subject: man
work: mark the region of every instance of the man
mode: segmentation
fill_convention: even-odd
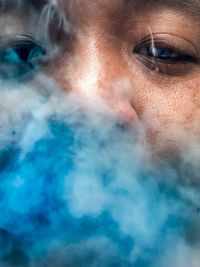
[[[131,123],[141,119],[145,124],[148,141],[155,150],[164,153],[182,149],[188,142],[187,135],[198,139],[200,130],[198,121],[199,115],[199,42],[200,34],[198,25],[199,5],[198,1],[103,1],[96,1],[92,4],[87,1],[60,1],[57,5],[44,9],[42,15],[39,9],[38,14],[31,11],[31,7],[21,8],[16,13],[6,12],[1,16],[3,24],[1,31],[1,38],[12,35],[13,39],[19,35],[26,35],[35,38],[35,43],[40,42],[43,50],[50,53],[50,49],[44,39],[47,34],[47,28],[49,27],[50,37],[56,44],[57,50],[48,62],[47,70],[65,91],[75,91],[87,97],[94,102],[98,96],[102,97],[124,122]],[[24,61],[28,60],[27,53],[31,52],[35,45],[26,44],[22,39],[22,44],[18,52]],[[56,17],[56,8],[61,9],[64,18],[60,18],[61,22]],[[175,129],[180,132],[181,140],[177,141],[178,135],[171,132]],[[186,132],[186,141],[183,136]],[[37,6],[37,2],[31,1]]]
[[[74,242],[78,239],[78,246],[67,247],[67,254],[69,258],[68,266],[81,266],[81,260],[87,266],[166,266],[198,266],[199,258],[196,252],[199,248],[198,227],[198,216],[185,208],[191,205],[197,211],[197,199],[193,191],[178,188],[179,197],[173,192],[177,201],[168,202],[168,196],[171,201],[172,190],[176,191],[175,180],[187,185],[199,185],[198,170],[200,127],[199,123],[200,85],[200,29],[199,25],[200,3],[194,0],[156,1],[146,0],[104,0],[90,1],[84,0],[37,1],[2,1],[0,24],[0,52],[1,64],[0,69],[2,84],[9,84],[14,80],[20,84],[31,83],[37,78],[37,73],[41,72],[55,81],[57,86],[66,95],[73,93],[79,98],[87,102],[88,106],[95,107],[101,99],[115,118],[116,122],[128,128],[140,124],[144,135],[138,137],[152,159],[167,167],[158,174],[159,178],[172,179],[172,183],[164,189],[154,181],[149,182],[142,178],[142,183],[132,184],[128,178],[110,185],[108,194],[96,183],[90,183],[87,178],[81,176],[84,186],[72,176],[76,182],[77,193],[71,194],[68,190],[67,197],[69,204],[69,210],[77,220],[84,217],[84,223],[68,220],[70,232],[64,240]],[[108,237],[114,242],[110,243],[102,238],[100,248],[93,257],[99,260],[91,262],[92,255],[85,257],[83,247],[95,248],[96,240],[86,239],[83,229]],[[164,259],[160,256],[159,245],[164,250],[160,245],[164,234],[167,247],[173,242],[176,250],[192,257],[187,265],[184,265],[188,256],[182,262],[171,247]],[[35,133],[35,128],[31,125],[26,136],[20,144],[27,153],[26,147],[33,147],[28,143],[32,137],[31,130],[39,139],[44,132]],[[180,242],[172,238],[173,234],[178,236],[186,224],[190,226],[189,234]],[[35,162],[35,154],[44,155],[44,146],[22,163],[33,167],[28,160]],[[197,221],[195,227],[181,217],[183,213]],[[47,226],[49,221],[45,219],[46,209],[36,216]],[[186,238],[196,245],[191,251],[184,243]],[[115,157],[111,157],[110,164],[103,163],[105,168],[109,172],[111,163],[115,162]],[[104,176],[104,186],[111,183],[112,177]],[[57,239],[56,225],[49,223],[51,232],[55,231]],[[37,123],[41,117],[38,111],[34,118]],[[14,184],[20,185],[24,182],[19,177]],[[127,143],[122,139],[118,140],[129,150]],[[182,190],[187,197],[182,205]],[[92,223],[82,215],[92,216]],[[78,155],[84,161],[87,154]],[[77,192],[83,192],[80,202]],[[128,194],[128,201],[124,201],[123,195]],[[83,163],[80,167],[84,174],[85,168]],[[126,168],[120,168],[123,177]],[[127,206],[131,214],[127,219]],[[61,141],[63,127],[59,131]],[[120,195],[119,201],[112,195]],[[158,196],[159,206],[155,205]],[[111,223],[107,212],[113,219]],[[34,103],[34,110],[39,106]],[[173,216],[178,209],[178,216]],[[153,231],[147,232],[148,226]],[[81,242],[76,236],[81,235]],[[106,144],[100,140],[102,147]],[[70,254],[75,255],[71,261]],[[173,257],[172,263],[167,259]],[[132,248],[135,241],[136,249]],[[120,257],[121,250],[125,253]],[[154,256],[159,260],[155,263]],[[90,159],[97,153],[92,153]],[[92,167],[89,172],[92,177]],[[194,173],[188,175],[188,170]],[[35,199],[39,198],[40,194],[36,195]],[[172,215],[169,211],[172,205]],[[62,222],[67,222],[65,216]],[[118,223],[121,227],[118,233]],[[38,174],[43,173],[39,168]],[[59,235],[58,241],[63,240]],[[47,149],[49,158],[51,153]],[[96,225],[103,225],[99,229]],[[116,249],[114,243],[119,245]],[[123,154],[120,150],[119,157]],[[98,170],[98,166],[92,166]],[[154,214],[154,210],[160,211]],[[164,195],[163,201],[161,191]],[[26,97],[22,100],[27,101]]]

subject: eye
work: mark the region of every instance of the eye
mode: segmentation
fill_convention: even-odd
[[[166,42],[157,40],[155,41],[149,40],[141,42],[134,48],[133,52],[138,60],[145,66],[152,71],[162,74],[173,76],[177,76],[184,75],[192,71],[194,66],[199,64],[199,59],[189,52],[185,52],[185,50],[174,47]],[[186,51],[188,50],[190,49],[186,49]]]
[[[154,59],[155,61],[159,61],[165,63],[178,63],[182,62],[187,63],[195,63],[196,61],[196,59],[194,57],[183,52],[178,50],[179,49],[172,48],[164,44],[155,44],[151,42],[152,43],[146,43],[140,44],[134,49],[134,53],[146,57],[150,59]]]
[[[41,59],[46,53],[46,52],[38,43],[33,40],[28,40],[28,38],[20,38],[20,37],[16,39],[18,40],[3,40],[2,45],[1,42],[1,38],[0,41],[0,79],[5,79],[16,78],[28,73],[29,72],[35,70],[41,63]]]

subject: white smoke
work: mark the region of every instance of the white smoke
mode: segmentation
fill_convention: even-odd
[[[180,267],[199,267],[199,244],[200,238],[199,219],[199,188],[184,182],[182,176],[190,178],[191,174],[198,178],[199,144],[195,142],[190,147],[190,153],[183,153],[179,170],[162,161],[161,168],[153,164],[149,158],[150,153],[143,140],[145,128],[141,122],[127,127],[120,122],[102,99],[98,99],[95,107],[85,99],[81,99],[74,93],[63,93],[54,80],[42,73],[36,73],[32,78],[23,82],[1,81],[0,116],[0,175],[1,179],[0,190],[1,204],[0,229],[0,250],[1,266],[34,266],[67,266],[108,267],[112,266],[161,267],[171,266]],[[39,25],[45,25],[45,32],[48,33],[48,24],[51,19],[52,6],[55,7],[56,1],[44,7]],[[50,43],[50,38],[47,33],[45,40]],[[197,167],[190,172],[189,166]],[[121,78],[118,87],[123,86]]]

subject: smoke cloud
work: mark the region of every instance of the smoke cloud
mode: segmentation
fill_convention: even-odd
[[[59,267],[123,267],[133,266],[140,267],[165,267],[169,266],[182,267],[198,267],[200,262],[199,250],[200,246],[200,228],[199,188],[182,182],[182,176],[197,174],[198,144],[192,144],[190,153],[182,155],[181,172],[165,163],[160,168],[149,161],[147,148],[142,139],[145,129],[139,122],[129,127],[122,125],[100,98],[97,105],[91,107],[86,100],[81,99],[74,93],[65,94],[49,76],[38,72],[31,80],[19,81],[0,81],[1,94],[0,103],[0,247],[0,266],[5,267],[19,266],[26,267],[54,266]],[[39,23],[45,24],[43,20],[53,7],[46,5]],[[191,173],[185,172],[194,160],[196,168]],[[49,36],[45,36],[46,40],[50,41]]]

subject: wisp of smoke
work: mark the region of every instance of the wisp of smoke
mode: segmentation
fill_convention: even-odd
[[[146,166],[146,149],[141,139],[143,135],[143,127],[140,123],[127,127],[119,123],[107,106],[100,100],[96,108],[90,108],[84,100],[79,100],[76,94],[64,94],[52,80],[43,74],[37,74],[32,81],[27,81],[22,84],[18,83],[1,81],[0,120],[0,266],[5,267],[19,266],[26,267],[54,266],[59,267],[109,267],[113,266],[160,267],[174,266],[179,267],[198,267],[200,263],[199,249],[200,233],[199,229],[200,221],[198,203],[198,188],[185,187],[178,182],[178,173],[172,168],[168,167],[158,170],[153,167]]]
[[[120,124],[113,118],[96,110],[88,110],[85,103],[77,100],[77,96],[72,94],[64,95],[52,84],[48,83],[48,90],[39,90],[43,83],[47,84],[48,77],[42,76],[37,78],[38,90],[35,90],[36,78],[33,85],[17,85],[15,89],[1,86],[1,155],[0,159],[1,177],[0,190],[1,204],[0,228],[1,266],[153,266],[188,266],[179,254],[184,252],[184,258],[190,257],[195,262],[192,266],[198,266],[198,255],[195,251],[198,247],[198,232],[199,219],[198,208],[186,197],[181,192],[179,185],[175,183],[177,173],[167,170],[161,172],[164,183],[160,182],[144,168],[144,148],[137,137],[141,134],[141,126],[137,126],[126,128]],[[174,183],[168,183],[168,176],[174,177]]]

